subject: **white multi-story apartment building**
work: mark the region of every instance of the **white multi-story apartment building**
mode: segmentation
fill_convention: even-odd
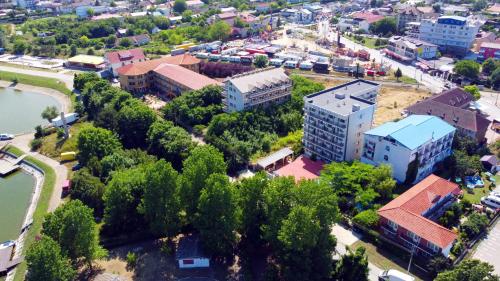
[[[465,55],[472,45],[480,27],[484,22],[481,20],[472,16],[467,18],[458,16],[442,16],[436,19],[422,19],[419,29],[419,39],[425,41],[438,45],[443,52],[451,52],[460,55]]]
[[[351,161],[355,159],[359,159],[362,149],[363,141],[363,133],[372,127],[373,116],[376,106],[376,100],[380,85],[376,83],[364,80],[357,80],[328,89],[322,91],[305,97],[304,112],[305,112],[303,141],[306,156],[328,162]]]
[[[225,81],[223,94],[225,107],[225,112],[232,112],[245,110],[260,106],[264,107],[273,104],[283,103],[291,98],[292,81],[286,74],[282,68],[267,68],[236,75],[230,78]]]
[[[412,115],[397,122],[388,122],[364,133],[364,145],[361,160],[363,162],[377,166],[383,164],[387,164],[392,166],[393,177],[399,182],[405,182],[408,176],[412,183],[418,182],[433,172],[436,164],[451,154],[451,148],[454,135],[456,129],[440,118],[435,116],[423,115]],[[411,169],[409,173],[407,169]]]

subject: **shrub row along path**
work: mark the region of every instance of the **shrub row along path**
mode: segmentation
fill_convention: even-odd
[[[59,80],[63,82],[69,90],[73,90],[73,75],[66,74],[46,71],[40,70],[36,70],[19,68],[0,65],[0,71],[4,71],[17,73],[35,76],[41,77],[54,78]]]

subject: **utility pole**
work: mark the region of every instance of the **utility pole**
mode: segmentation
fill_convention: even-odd
[[[412,244],[412,249],[409,263],[408,265],[407,272],[410,273],[410,271],[412,260],[416,246],[416,244]]]

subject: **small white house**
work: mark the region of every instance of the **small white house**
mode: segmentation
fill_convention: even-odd
[[[176,253],[176,260],[178,261],[178,265],[180,269],[200,268],[206,268],[210,267],[210,259],[204,254],[198,237],[193,235],[182,237],[179,241]]]

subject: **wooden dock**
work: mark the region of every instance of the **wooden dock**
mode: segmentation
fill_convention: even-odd
[[[10,270],[22,262],[23,258],[12,259],[14,246],[11,246],[11,247],[0,249],[0,276],[5,274]]]
[[[20,168],[19,164],[26,156],[26,154],[19,157],[11,160],[11,159],[4,158],[0,159],[0,176],[6,176],[11,173],[15,171]]]

